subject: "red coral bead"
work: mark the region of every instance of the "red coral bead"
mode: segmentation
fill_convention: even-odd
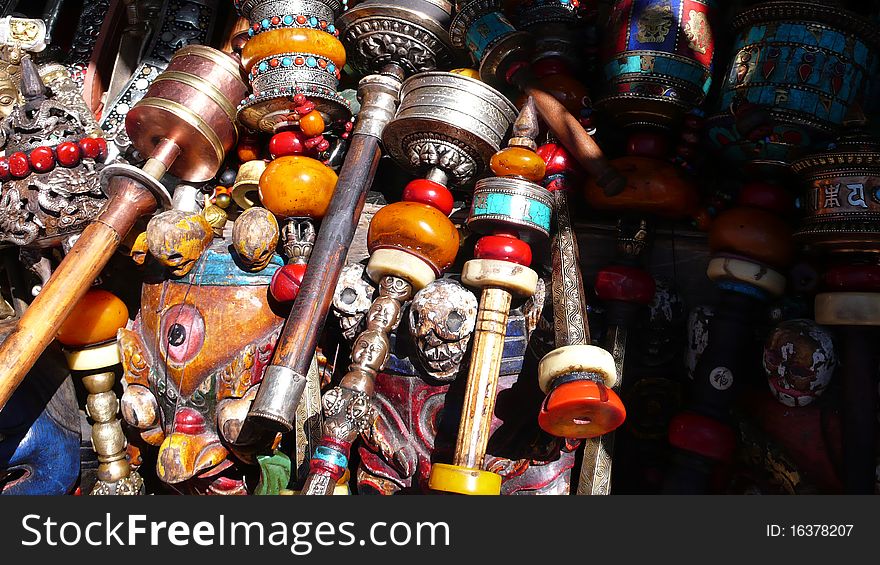
[[[486,259],[506,261],[516,263],[525,266],[529,266],[532,261],[532,254],[530,246],[525,242],[519,239],[505,235],[488,235],[480,238],[477,242],[475,248],[475,256],[480,259]]]
[[[27,155],[22,152],[16,152],[9,156],[8,160],[10,173],[15,177],[21,178],[30,174],[31,170]]]
[[[4,181],[9,180],[10,176],[10,168],[8,159],[5,157],[0,157],[0,181]]]
[[[76,166],[80,162],[81,156],[81,151],[78,145],[72,142],[63,142],[56,147],[56,153],[58,162],[63,166],[68,167]]]
[[[98,159],[104,159],[108,156],[109,150],[108,152],[108,147],[106,139],[102,138],[97,138],[96,140],[98,144],[99,150],[99,154]]]
[[[536,152],[544,161],[546,166],[545,175],[548,176],[558,174],[577,174],[579,171],[577,164],[565,148],[559,144],[553,143],[548,143],[537,148]]]
[[[741,189],[736,202],[741,206],[746,206],[764,209],[782,215],[787,215],[793,208],[793,197],[783,186],[771,183],[756,181],[745,184]]]
[[[295,263],[283,266],[274,273],[270,283],[270,292],[275,300],[279,302],[292,302],[296,298],[306,270],[306,264]]]
[[[88,137],[80,140],[79,144],[82,151],[83,156],[89,158],[96,159],[100,154],[100,146],[97,139]]]
[[[32,150],[29,156],[29,158],[32,169],[38,173],[42,173],[50,171],[55,166],[55,158],[51,148],[45,146],[41,146]]]
[[[824,276],[825,285],[828,290],[850,292],[880,292],[880,266],[867,264],[859,265],[851,265],[841,264],[832,267],[827,270]]]
[[[666,158],[669,153],[669,143],[667,137],[661,133],[649,131],[641,131],[631,134],[628,139],[626,151],[628,155],[660,159]]]
[[[407,184],[402,195],[402,199],[406,201],[418,202],[430,205],[441,211],[448,216],[452,211],[454,203],[454,199],[448,188],[438,182],[426,179],[416,179]]]
[[[532,70],[535,76],[539,79],[554,74],[569,74],[569,69],[567,64],[562,59],[555,57],[548,57],[539,60],[532,64]]]
[[[684,412],[675,416],[670,423],[668,439],[671,445],[682,450],[693,452],[713,460],[727,462],[731,460],[736,446],[736,437],[734,431],[728,426],[714,419],[692,412]]]
[[[299,155],[304,152],[303,137],[299,132],[289,131],[285,131],[274,135],[269,142],[269,150],[273,159],[284,156],[293,155]]]
[[[656,285],[650,274],[641,269],[619,265],[613,265],[599,271],[595,285],[596,296],[602,300],[615,300],[643,304],[649,304],[653,301]]]

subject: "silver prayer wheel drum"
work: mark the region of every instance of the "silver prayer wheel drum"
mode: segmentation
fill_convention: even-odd
[[[145,95],[126,115],[126,130],[136,149],[145,156],[149,156],[164,138],[180,147],[180,153],[169,169],[170,173],[187,182],[203,182],[212,178],[222,164],[225,154],[234,147],[238,137],[235,104],[247,94],[247,86],[241,76],[237,62],[225,53],[205,46],[191,45],[177,51],[165,71],[156,78]]]
[[[504,177],[488,177],[476,182],[470,212],[466,223],[471,230],[478,233],[489,234],[499,231],[516,231],[521,239],[530,243],[546,242],[550,234],[553,206],[553,197],[549,190],[529,181],[521,179]]]
[[[269,22],[265,27],[270,28],[273,17],[282,17],[286,15],[296,16],[302,14],[307,14],[331,23],[335,18],[335,14],[339,13],[342,8],[342,2],[338,0],[323,0],[319,2],[312,0],[245,0],[235,2],[236,8],[242,16],[250,21],[262,24],[263,20]]]
[[[429,72],[416,75],[404,82],[401,91],[401,100],[396,117],[386,126],[383,135],[383,143],[388,153],[398,164],[416,174],[422,174],[433,168],[442,169],[449,177],[450,184],[460,186],[466,184],[487,167],[490,157],[498,151],[506,133],[517,117],[516,107],[497,91],[480,81],[462,75],[444,72]]]
[[[876,140],[853,137],[839,140],[833,149],[802,158],[792,163],[792,170],[800,177],[805,188],[803,203],[806,214],[799,229],[794,235],[794,239],[819,251],[869,253],[880,253],[880,146]]]
[[[451,67],[456,59],[447,30],[451,21],[452,3],[441,0],[366,0],[346,11],[337,20],[341,39],[346,46],[351,65],[361,73],[368,74],[380,71],[386,64],[398,64],[408,75]]]

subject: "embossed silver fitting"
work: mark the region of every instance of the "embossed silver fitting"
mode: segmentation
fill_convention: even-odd
[[[295,412],[304,392],[307,382],[307,377],[287,367],[278,365],[268,365],[254,401],[248,414],[247,418],[264,428],[285,433],[290,432],[294,427]]]
[[[394,118],[398,105],[402,81],[401,77],[391,74],[374,74],[364,77],[358,84],[358,99],[361,105],[353,131],[354,134],[368,135],[380,139],[387,124]]]

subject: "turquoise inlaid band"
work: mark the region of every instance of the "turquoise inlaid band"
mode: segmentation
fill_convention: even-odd
[[[491,193],[475,194],[468,222],[485,217],[494,217],[511,218],[514,222],[529,224],[536,227],[542,231],[550,233],[552,214],[552,208],[545,203],[521,194]]]
[[[471,51],[477,61],[481,61],[486,51],[499,39],[516,31],[512,24],[508,21],[498,12],[491,12],[473,21],[467,31],[466,38],[468,47]]]
[[[319,446],[315,448],[314,459],[319,459],[346,469],[348,460],[346,456],[337,450],[323,446]]]

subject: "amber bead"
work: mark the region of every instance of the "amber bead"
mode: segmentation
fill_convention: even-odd
[[[671,219],[683,219],[691,216],[697,211],[699,196],[695,184],[683,176],[677,168],[669,162],[637,156],[628,156],[612,160],[612,166],[620,172],[627,180],[627,184],[622,193],[608,197],[592,176],[586,183],[586,197],[590,205],[598,209],[613,211],[639,212]]]
[[[118,330],[126,325],[128,321],[128,310],[123,301],[110,292],[99,289],[93,289],[88,291],[78,303],[70,315],[62,325],[57,334],[57,340],[65,346],[74,347],[82,347],[100,343],[115,338]]]
[[[320,112],[313,110],[301,118],[299,124],[300,128],[304,134],[310,137],[318,136],[324,132],[325,124]]]
[[[259,196],[263,206],[280,218],[305,217],[320,219],[325,215],[337,183],[337,175],[333,170],[317,160],[302,156],[285,156],[274,160],[268,164],[259,181]]]
[[[308,53],[329,59],[339,70],[345,66],[346,54],[342,43],[335,37],[323,31],[305,28],[283,28],[268,31],[255,35],[245,45],[242,51],[241,58],[242,65],[248,73],[256,62],[266,57],[282,53]]]
[[[774,214],[761,209],[740,207],[725,211],[714,220],[709,236],[709,246],[713,253],[726,252],[733,253],[776,268],[784,267],[790,263],[794,252],[790,229],[786,222]]]
[[[447,216],[433,206],[417,202],[399,202],[382,207],[372,218],[367,238],[368,248],[371,253],[376,249],[385,248],[404,250],[426,261],[438,275],[452,265],[459,250],[459,233]]]
[[[539,182],[544,178],[546,166],[543,159],[533,151],[522,147],[508,147],[494,154],[490,161],[490,168],[495,175],[501,177],[520,177],[535,182]]]
[[[451,73],[460,75],[475,79],[480,80],[479,71],[469,68],[458,68],[450,71]]]
[[[259,139],[252,135],[243,135],[240,139],[237,145],[236,150],[239,161],[243,163],[259,159],[261,152],[261,144]]]

